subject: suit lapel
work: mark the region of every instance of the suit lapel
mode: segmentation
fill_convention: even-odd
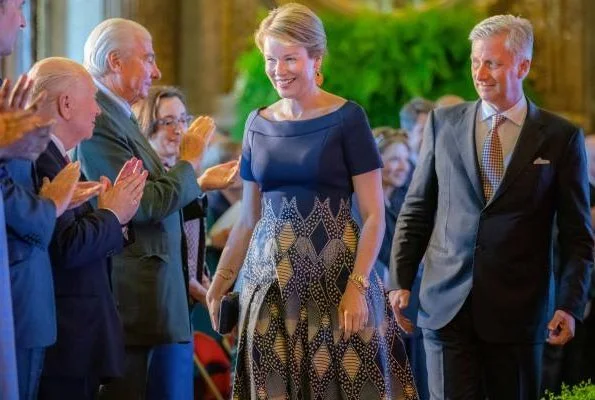
[[[453,130],[462,160],[469,179],[477,196],[481,203],[485,203],[483,191],[480,179],[480,173],[475,141],[475,127],[476,115],[480,102],[478,101],[462,109],[460,119],[456,122]]]
[[[67,161],[66,160],[62,155],[60,151],[57,147],[53,141],[50,141],[47,148],[52,157],[54,158],[56,162],[60,167],[58,171],[59,171],[67,165]]]
[[[502,181],[488,205],[492,203],[505,193],[511,184],[521,171],[524,168],[532,161],[536,153],[542,144],[545,138],[541,130],[543,126],[541,122],[539,109],[531,102],[527,100],[528,107],[527,116],[523,125],[509,164],[506,170]]]

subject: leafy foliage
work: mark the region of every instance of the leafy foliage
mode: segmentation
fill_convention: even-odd
[[[469,53],[470,45],[467,37],[471,29],[483,16],[479,10],[462,5],[451,7],[422,10],[411,8],[402,9],[398,13],[384,14],[365,12],[350,16],[328,13],[319,14],[325,25],[328,42],[328,53],[323,62],[324,89],[357,102],[365,108],[372,126],[387,125],[398,126],[398,112],[401,106],[416,95],[434,99],[446,93],[456,94],[469,99],[476,97],[470,77]],[[244,120],[251,110],[273,103],[279,98],[264,73],[264,60],[257,48],[253,48],[240,56],[237,66],[239,72],[237,113],[239,122],[232,132],[235,138],[242,138]]]
[[[545,395],[547,400],[595,400],[595,385],[591,384],[589,380],[589,382],[585,382],[576,386],[572,387],[563,384],[561,392],[559,395],[554,395],[550,393]]]

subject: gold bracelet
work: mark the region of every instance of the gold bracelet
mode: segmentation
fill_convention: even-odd
[[[362,286],[360,282],[349,277],[348,280],[362,295],[365,295],[366,293],[366,289]]]
[[[368,277],[365,276],[361,274],[354,272],[350,274],[348,279],[358,284],[365,290],[369,289],[370,283]]]

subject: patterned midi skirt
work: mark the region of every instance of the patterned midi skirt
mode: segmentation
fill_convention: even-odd
[[[380,279],[372,271],[371,286],[366,295],[369,317],[365,328],[347,340],[343,339],[338,320],[338,306],[354,264],[359,232],[352,218],[348,201],[342,201],[337,215],[333,215],[328,202],[315,201],[312,212],[304,218],[299,212],[294,199],[290,201],[284,200],[279,213],[275,216],[270,201],[263,201],[263,216],[255,228],[243,267],[243,283],[240,297],[239,348],[234,380],[233,399],[310,399],[314,400],[359,399],[417,399],[418,397],[405,349]]]

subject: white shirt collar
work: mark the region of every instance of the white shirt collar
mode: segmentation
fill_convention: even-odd
[[[513,106],[507,110],[501,113],[505,117],[519,127],[523,125],[527,112],[527,102],[524,94],[519,101]],[[496,114],[498,114],[497,110],[488,103],[483,101],[481,103],[481,120],[484,121],[489,119]]]
[[[115,94],[106,86],[102,82],[95,78],[93,78],[94,83],[98,88],[100,90],[107,96],[112,100],[121,108],[122,108],[129,118],[132,114],[132,109],[129,103],[119,96]]]
[[[66,158],[67,154],[66,150],[62,142],[58,137],[53,134],[51,134],[51,139],[54,144],[58,149],[63,157]]]

